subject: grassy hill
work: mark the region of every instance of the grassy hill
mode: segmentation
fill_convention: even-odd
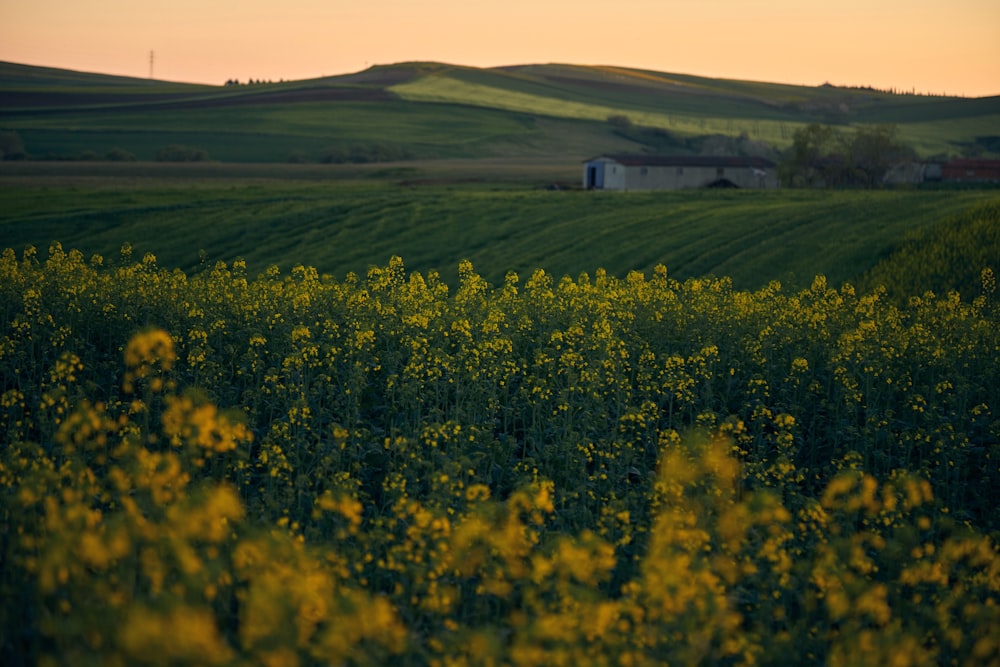
[[[714,134],[745,137],[777,146],[787,145],[795,129],[809,122],[844,124],[886,122],[898,124],[901,137],[926,155],[958,152],[963,146],[990,141],[1000,126],[1000,97],[969,99],[899,95],[829,86],[811,87],[716,79],[612,67],[587,67],[555,64],[483,69],[432,63],[408,63],[376,67],[354,74],[310,80],[243,86],[199,86],[0,63],[0,129],[17,131],[31,157],[102,157],[117,147],[142,160],[152,160],[160,148],[170,144],[196,145],[218,161],[235,162],[414,159],[557,156],[572,161],[600,152],[642,150],[642,137],[624,134],[606,120],[615,115],[683,137]]]

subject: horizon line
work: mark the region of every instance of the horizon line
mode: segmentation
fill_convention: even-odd
[[[831,87],[852,90],[865,90],[898,96],[938,97],[969,99],[986,99],[1000,96],[1000,92],[978,96],[971,96],[961,93],[921,91],[914,84],[908,87],[892,86],[887,88],[865,84],[832,83],[828,78],[819,84],[797,83],[764,79],[752,79],[686,72],[659,70],[639,66],[604,63],[585,64],[553,61],[547,62],[525,62],[484,66],[442,61],[417,59],[383,63],[374,63],[359,69],[330,74],[324,73],[313,76],[260,80],[255,80],[255,84],[276,84],[301,82],[355,75],[377,68],[386,68],[410,65],[436,65],[445,67],[481,70],[497,70],[521,67],[559,66],[597,69],[602,68],[615,68],[677,76],[687,76],[704,79],[807,88]],[[215,87],[224,87],[231,82],[240,82],[237,76],[220,83],[152,77],[41,64],[4,60],[0,60],[0,64],[55,70],[84,74],[162,83]]]

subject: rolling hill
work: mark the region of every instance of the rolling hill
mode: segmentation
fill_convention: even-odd
[[[660,150],[674,141],[674,150],[683,150],[681,139],[707,135],[738,137],[779,148],[788,144],[795,129],[813,121],[836,124],[895,123],[902,137],[924,155],[959,152],[976,143],[993,148],[1000,129],[1000,97],[970,99],[889,94],[879,91],[828,86],[810,87],[708,78],[624,68],[552,64],[483,69],[434,63],[405,63],[374,67],[354,74],[289,82],[228,86],[193,85],[0,63],[0,130],[17,132],[31,158],[105,157],[113,148],[147,161],[166,145],[178,144],[202,148],[212,159],[226,162],[361,161],[456,158],[545,157],[577,161],[598,152]],[[660,132],[628,133],[607,120],[615,116]]]

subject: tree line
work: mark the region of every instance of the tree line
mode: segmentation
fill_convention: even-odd
[[[242,82],[235,78],[226,80],[224,85],[228,87],[233,86],[244,86],[255,85],[274,84],[273,80],[254,79],[252,78],[247,80],[247,82]],[[278,83],[284,83],[283,78]]]
[[[851,132],[842,132],[831,126],[814,123],[794,131],[792,145],[786,152],[778,167],[782,183],[789,187],[876,187],[880,185],[891,166],[901,161],[917,158],[916,150],[899,140],[896,126],[891,124],[866,125],[858,126]]]

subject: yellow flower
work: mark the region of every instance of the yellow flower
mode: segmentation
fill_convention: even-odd
[[[178,606],[165,613],[159,613],[140,606],[131,610],[119,636],[119,640],[128,660],[133,663],[149,661],[155,655],[154,662],[167,664],[176,662],[211,665],[224,664],[233,659],[234,653],[219,634],[214,615],[206,608]]]

